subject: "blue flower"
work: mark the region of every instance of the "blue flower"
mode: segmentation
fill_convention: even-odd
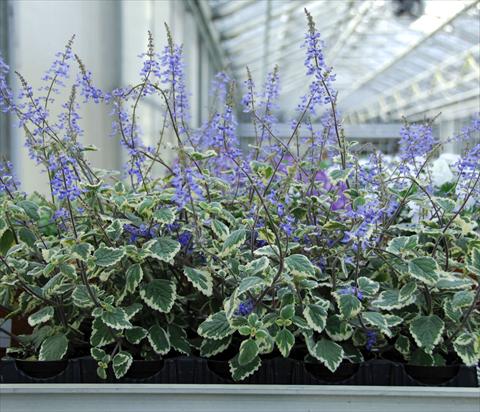
[[[351,295],[355,296],[360,300],[364,299],[363,298],[363,294],[359,288],[352,286],[350,286],[342,288],[336,292],[340,295]]]
[[[373,347],[376,343],[377,339],[377,334],[375,331],[371,330],[367,330],[366,333],[367,337],[367,341],[365,346],[367,350],[367,351],[371,351]]]
[[[245,301],[240,303],[237,310],[236,309],[235,314],[238,316],[248,316],[253,311],[254,307],[254,302],[250,299],[249,299]]]

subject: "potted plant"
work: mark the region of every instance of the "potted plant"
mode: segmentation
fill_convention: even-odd
[[[373,150],[365,162],[359,143],[346,141],[336,107],[334,76],[323,55],[320,35],[307,11],[308,29],[305,38],[307,95],[300,101],[288,140],[280,140],[275,133],[275,103],[279,93],[279,68],[269,73],[263,92],[258,93],[248,72],[241,105],[254,125],[255,143],[242,153],[235,132],[235,88],[227,73],[215,77],[215,107],[207,122],[197,130],[190,129],[181,47],[174,44],[169,32],[167,46],[157,54],[150,35],[137,84],[106,93],[95,87],[93,77],[73,50],[73,38],[45,75],[46,87],[36,94],[20,74],[21,94],[15,97],[5,81],[9,68],[0,63],[0,108],[18,117],[32,158],[48,175],[51,195],[24,194],[8,163],[2,166],[0,181],[0,300],[11,316],[26,315],[32,332],[16,337],[8,358],[0,363],[3,381],[97,381],[193,383],[241,382],[268,383],[395,385],[433,384],[475,386],[480,347],[479,289],[480,263],[480,194],[479,145],[468,146],[469,140],[480,127],[478,119],[453,140],[467,143],[464,155],[451,167],[456,178],[440,186],[433,184],[430,165],[443,146],[432,134],[430,121],[404,125],[398,157],[392,160]],[[78,100],[91,104],[102,102],[111,105],[115,133],[128,154],[125,176],[92,167],[85,154],[95,148],[82,145]],[[154,147],[142,143],[137,107],[146,96],[159,98],[165,110],[160,139]],[[58,119],[48,115],[58,89],[65,88],[73,65],[79,69]],[[177,145],[175,161],[168,163],[162,156],[163,140],[173,136]],[[320,131],[312,127],[317,118],[322,124]],[[44,373],[28,372],[40,368]]]

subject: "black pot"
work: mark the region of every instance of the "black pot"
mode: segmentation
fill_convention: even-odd
[[[405,371],[411,378],[420,383],[424,385],[441,385],[446,383],[453,379],[458,375],[459,371],[459,365],[439,366],[431,366],[409,365],[404,365]]]
[[[16,360],[15,363],[17,368],[22,372],[29,377],[36,379],[48,379],[59,375],[64,372],[68,365],[68,360],[48,361],[38,361],[20,360]]]
[[[126,380],[136,380],[134,381],[144,380],[148,379],[156,375],[163,369],[164,365],[164,360],[134,360],[128,371],[123,379]]]
[[[331,372],[327,367],[320,363],[307,363],[307,361],[304,365],[307,372],[311,374],[314,378],[323,382],[330,383],[337,383],[346,381],[352,378],[359,370],[359,364],[355,364],[348,362],[342,362],[336,370],[335,372]]]

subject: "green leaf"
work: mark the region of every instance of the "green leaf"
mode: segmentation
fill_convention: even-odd
[[[468,290],[465,290],[457,292],[453,295],[452,302],[452,306],[456,308],[462,308],[471,306],[474,300],[475,295],[474,291]]]
[[[227,319],[226,315],[224,311],[220,311],[211,315],[203,322],[199,325],[198,330],[199,335],[205,338],[216,340],[220,340],[225,338],[233,333],[234,331],[231,327]]]
[[[418,235],[406,237],[398,237],[391,240],[388,245],[387,251],[394,254],[401,254],[405,252],[413,251],[416,247],[418,243]]]
[[[449,213],[453,212],[456,206],[456,202],[454,200],[447,198],[442,198],[436,197],[438,198],[435,198],[436,203],[446,212]]]
[[[254,251],[254,255],[257,256],[276,257],[280,256],[279,255],[279,251],[277,246],[275,245],[268,245],[257,249]]]
[[[246,240],[246,232],[244,229],[240,229],[234,231],[225,239],[220,256],[224,257],[230,255],[233,251],[237,251],[240,247]]]
[[[50,306],[46,306],[41,309],[35,313],[29,316],[28,320],[28,324],[33,327],[39,324],[44,323],[48,321],[53,318],[54,314],[54,308]]]
[[[224,351],[230,346],[231,340],[231,336],[227,336],[227,337],[219,340],[207,339],[203,339],[200,349],[200,357],[211,357]]]
[[[458,278],[454,276],[447,276],[449,277],[444,277],[439,280],[436,284],[436,288],[445,290],[468,289],[472,288],[473,281],[469,278]]]
[[[238,294],[241,294],[246,292],[250,290],[264,285],[264,280],[256,276],[250,276],[241,280],[240,284],[237,290],[238,290]]]
[[[262,274],[268,267],[270,262],[268,258],[266,256],[262,256],[262,257],[254,260],[245,265],[245,273],[249,276],[254,276],[260,274]]]
[[[171,346],[177,351],[183,353],[187,355],[191,354],[190,344],[187,338],[187,335],[184,329],[171,323],[168,327],[168,333]]]
[[[24,227],[21,227],[18,233],[18,238],[30,247],[35,247],[36,237],[32,231]]]
[[[411,348],[410,341],[407,337],[403,335],[399,335],[399,336],[396,341],[394,346],[397,351],[400,352],[406,359],[410,354]]]
[[[279,331],[276,335],[275,338],[275,342],[283,357],[287,358],[295,342],[295,338],[293,334],[287,329],[285,327]]]
[[[139,343],[147,336],[148,332],[147,330],[143,328],[138,326],[135,326],[130,329],[125,330],[125,336],[128,341],[133,344],[137,344]]]
[[[105,346],[115,341],[115,335],[111,329],[99,318],[95,318],[92,324],[92,332],[90,338],[90,343],[92,346],[101,347]]]
[[[335,371],[343,360],[344,354],[342,347],[336,343],[326,338],[321,338],[315,345],[313,349],[314,356],[326,366],[330,371],[335,372]]]
[[[164,224],[172,224],[175,220],[175,215],[173,211],[169,208],[160,208],[153,213],[153,218],[157,223]]]
[[[116,241],[119,239],[123,232],[123,226],[120,220],[116,219],[106,228],[106,232],[108,236],[112,241]]]
[[[140,295],[144,302],[151,308],[165,313],[169,313],[173,306],[176,296],[176,289],[175,285],[172,281],[163,279],[155,279],[147,284],[143,284],[140,289]]]
[[[181,248],[181,244],[177,241],[166,237],[161,237],[150,241],[146,243],[144,247],[149,251],[151,256],[161,261],[168,263],[172,263],[174,258]]]
[[[36,221],[40,219],[40,217],[38,213],[38,205],[35,203],[31,201],[27,200],[24,200],[19,202],[19,206],[24,210],[28,217],[29,217],[33,220]]]
[[[323,307],[319,305],[315,304],[307,304],[303,312],[303,315],[307,322],[310,327],[314,330],[318,332],[322,332],[326,325],[327,315],[327,310]]]
[[[245,365],[240,365],[238,361],[238,355],[233,358],[233,359],[229,361],[230,370],[232,377],[235,381],[240,381],[253,374],[259,369],[261,365],[261,361],[259,356],[255,357],[251,362]]]
[[[399,300],[402,301],[409,301],[413,298],[415,293],[417,290],[417,282],[413,281],[407,283],[400,289],[399,294]]]
[[[475,348],[475,336],[469,333],[462,333],[454,340],[453,345],[455,351],[462,360],[465,365],[470,366],[476,366],[480,359],[480,354]]]
[[[132,325],[128,319],[126,312],[121,308],[115,308],[115,307],[109,310],[104,310],[101,316],[102,321],[108,326],[113,329],[119,330],[128,329],[132,327]]]
[[[248,364],[256,358],[259,352],[259,349],[254,339],[249,339],[242,342],[239,350],[238,361],[239,365],[243,366]]]
[[[40,350],[39,356],[39,360],[46,361],[61,360],[66,353],[68,346],[68,341],[66,336],[62,333],[58,333],[58,334],[48,337],[43,341]]]
[[[212,222],[211,227],[213,232],[218,238],[222,240],[226,240],[230,233],[228,226],[227,226],[222,222],[216,219],[215,218]]]
[[[133,361],[133,358],[131,354],[125,351],[121,351],[116,354],[113,359],[112,364],[113,370],[116,378],[119,379],[125,375],[128,371]]]
[[[336,293],[335,296],[341,314],[343,318],[348,319],[355,317],[361,310],[362,308],[361,302],[359,300],[356,296],[347,294],[345,295],[341,295]]]
[[[293,304],[289,304],[282,307],[280,312],[280,316],[283,320],[287,320],[292,319],[295,314],[295,307]]]
[[[297,254],[288,256],[285,260],[286,267],[290,272],[293,276],[302,277],[315,277],[315,267],[307,257],[303,255]]]
[[[374,295],[379,291],[380,285],[379,283],[370,279],[366,277],[359,277],[358,280],[358,286],[360,290],[363,294],[370,295]]]
[[[379,329],[388,336],[391,336],[391,332],[388,326],[387,320],[386,319],[381,313],[377,312],[365,312],[361,314],[363,321],[370,325],[377,327]]]
[[[476,247],[472,249],[469,261],[468,269],[480,276],[480,248]]]
[[[414,296],[410,299],[404,300],[400,300],[400,293],[398,290],[392,289],[390,290],[386,290],[380,293],[377,299],[372,302],[372,305],[378,308],[386,310],[399,309],[403,307],[407,306],[414,302]]]
[[[102,246],[95,251],[94,256],[95,262],[97,266],[104,267],[108,267],[112,266],[120,261],[125,254],[125,249],[121,248],[114,248]]]
[[[409,364],[415,365],[428,366],[434,366],[434,359],[432,355],[425,352],[421,349],[416,349],[412,354],[410,358]]]
[[[347,179],[351,172],[352,174],[352,170],[353,169],[350,168],[346,169],[339,169],[333,170],[329,173],[331,184],[335,184],[341,181],[346,181]]]
[[[143,272],[142,268],[140,264],[133,264],[127,269],[126,276],[126,290],[131,293],[133,293],[136,289],[142,280],[143,278]]]
[[[438,266],[436,262],[433,258],[429,257],[419,257],[413,259],[409,261],[408,266],[408,270],[410,275],[415,278],[430,286],[434,286],[439,278],[437,271],[438,270]]]
[[[348,339],[352,336],[353,330],[351,325],[345,320],[341,319],[339,315],[332,315],[327,320],[326,328],[325,329],[329,337],[335,341],[344,341]]]
[[[91,355],[97,362],[101,362],[108,363],[110,360],[110,355],[109,355],[102,349],[96,347],[92,347],[90,351]]]
[[[213,291],[213,281],[212,276],[209,272],[205,270],[201,270],[189,267],[184,267],[184,273],[187,278],[197,290],[198,290],[206,296],[211,296]]]
[[[0,255],[1,255],[5,256],[15,242],[15,238],[13,233],[12,231],[8,229],[3,234],[0,238]]]
[[[89,258],[91,253],[94,249],[93,245],[86,243],[77,243],[79,244],[75,244],[72,248],[72,257],[76,258],[80,260],[85,261]]]
[[[95,304],[92,299],[88,292],[86,285],[78,285],[74,290],[72,294],[72,299],[75,306],[82,308],[86,308],[93,307]],[[90,285],[90,288],[94,296],[98,297],[99,289],[94,285]]]
[[[149,329],[148,338],[149,342],[153,349],[157,354],[163,355],[169,352],[171,347],[169,337],[164,329],[158,325],[154,325]]]
[[[444,321],[436,315],[431,315],[427,316],[419,316],[412,321],[409,329],[418,346],[430,354],[432,353],[434,347],[440,342],[444,327]]]
[[[6,221],[2,218],[0,216],[0,238],[2,237],[4,233],[8,230],[8,225]]]

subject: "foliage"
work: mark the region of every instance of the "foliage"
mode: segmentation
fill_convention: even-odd
[[[305,37],[307,94],[300,100],[289,139],[282,141],[276,135],[275,102],[279,94],[279,68],[269,74],[263,93],[257,93],[249,72],[241,105],[255,126],[255,141],[248,151],[241,151],[236,132],[233,82],[222,72],[215,80],[215,103],[208,121],[197,130],[190,129],[181,48],[170,39],[161,54],[156,52],[150,35],[138,84],[106,93],[94,86],[91,74],[72,50],[73,38],[44,76],[46,86],[36,93],[20,75],[22,89],[18,97],[7,87],[8,66],[0,64],[0,108],[19,118],[32,160],[39,164],[50,178],[51,197],[23,193],[8,163],[0,168],[0,304],[10,312],[9,317],[27,315],[32,334],[15,337],[17,345],[8,352],[19,357],[48,360],[89,353],[98,362],[98,376],[105,377],[110,364],[117,378],[126,374],[134,359],[153,359],[173,353],[196,354],[206,357],[229,353],[232,377],[240,381],[260,368],[262,356],[276,352],[287,358],[294,350],[310,362],[321,362],[333,372],[343,361],[357,362],[376,357],[402,356],[406,362],[433,365],[458,362],[474,366],[480,354],[479,282],[480,272],[480,246],[479,145],[469,148],[468,141],[480,128],[478,120],[453,140],[466,144],[466,153],[451,167],[456,178],[440,187],[432,184],[431,163],[443,146],[431,134],[431,121],[404,126],[399,157],[391,160],[374,150],[367,161],[360,156],[360,144],[346,140],[336,108],[333,70],[325,64],[320,37],[308,12],[309,29]],[[78,97],[87,102],[112,105],[114,132],[129,155],[124,177],[91,166],[86,154],[95,148],[82,146]],[[159,142],[153,147],[143,144],[136,108],[145,97],[158,98],[165,109]],[[67,85],[75,59],[79,70],[58,119],[49,115],[58,91]],[[162,157],[162,147],[169,136],[176,140],[176,156],[172,163]],[[318,131],[312,125],[318,121],[324,126]]]

